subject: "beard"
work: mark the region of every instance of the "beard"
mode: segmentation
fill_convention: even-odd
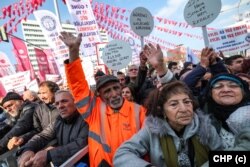
[[[112,109],[117,109],[121,108],[122,104],[123,104],[123,100],[122,96],[118,96],[118,97],[114,99],[110,99],[109,102],[109,104]]]

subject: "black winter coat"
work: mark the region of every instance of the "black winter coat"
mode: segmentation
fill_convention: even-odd
[[[16,118],[17,122],[16,123],[13,127],[0,141],[0,154],[2,154],[8,150],[7,147],[8,142],[12,137],[16,136],[20,136],[29,132],[33,129],[33,114],[35,110],[36,106],[38,106],[38,104],[27,101],[25,101],[22,106],[20,110],[20,113],[19,117]]]
[[[77,152],[81,149],[87,145],[88,129],[88,124],[84,121],[83,120],[80,114],[76,111],[69,119],[65,120],[58,116],[54,124],[50,124],[47,128],[40,133],[34,136],[26,145],[21,148],[18,152],[19,155],[24,152],[28,150],[30,150],[34,152],[37,152],[45,147],[48,143],[54,139],[57,139],[58,146],[53,149],[48,151],[48,155],[49,161],[51,160],[55,166],[59,166],[60,165]]]

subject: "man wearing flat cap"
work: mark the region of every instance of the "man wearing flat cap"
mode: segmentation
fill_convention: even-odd
[[[22,139],[24,138],[28,138],[27,135],[29,136],[28,132],[32,130],[33,128],[33,113],[37,104],[28,101],[24,101],[22,97],[18,94],[14,92],[8,92],[4,98],[3,97],[2,104],[3,108],[6,110],[10,117],[9,119],[10,119],[14,120],[15,124],[12,128],[0,141],[0,154],[2,154],[8,150],[8,149],[12,149],[13,147],[7,149],[8,142],[10,141],[14,142],[19,145],[25,142],[22,140],[15,140],[15,138],[22,135]],[[14,146],[15,144],[11,145]]]
[[[90,164],[91,167],[104,166],[112,166],[112,160],[115,152],[120,145],[134,135],[142,126],[145,116],[145,110],[142,106],[126,100],[122,97],[122,93],[121,86],[117,77],[110,75],[105,75],[98,78],[96,85],[96,93],[91,92],[84,73],[79,56],[79,48],[81,41],[81,35],[75,37],[71,34],[63,31],[60,38],[69,47],[70,55],[70,59],[65,61],[65,67],[67,79],[69,87],[73,94],[78,110],[83,118],[89,125],[89,133],[88,140]]]

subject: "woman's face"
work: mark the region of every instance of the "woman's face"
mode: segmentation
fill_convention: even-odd
[[[212,90],[212,97],[215,102],[221,105],[227,106],[231,105],[235,105],[241,102],[243,98],[243,93],[240,86],[236,83],[232,81],[222,80],[223,81],[219,81],[214,84]]]
[[[164,110],[166,118],[169,124],[174,130],[179,131],[187,125],[190,124],[193,118],[193,103],[189,96],[186,94],[182,93],[180,94],[175,94],[170,97],[164,104]]]
[[[122,90],[122,95],[125,99],[129,101],[133,101],[133,97],[131,92],[129,88],[128,87],[124,87]]]

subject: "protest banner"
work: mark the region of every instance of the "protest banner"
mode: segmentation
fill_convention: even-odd
[[[73,21],[73,23],[76,28],[77,33],[82,33],[82,40],[80,48],[84,56],[96,56],[96,43],[101,42],[99,34],[98,26],[93,13],[91,5],[89,0],[68,0],[66,4]]]
[[[30,82],[30,71],[26,71],[22,72],[19,72],[15,74],[10,75],[0,78],[0,80],[6,92],[13,91],[15,91],[21,94],[22,94],[22,92],[28,87],[26,87]]]
[[[215,51],[221,51],[225,54],[229,54],[233,52],[237,52],[242,51],[246,49],[250,48],[250,37],[247,31],[247,27],[244,23],[244,25],[240,25],[232,27],[210,31],[208,33],[209,45],[215,49]]]

